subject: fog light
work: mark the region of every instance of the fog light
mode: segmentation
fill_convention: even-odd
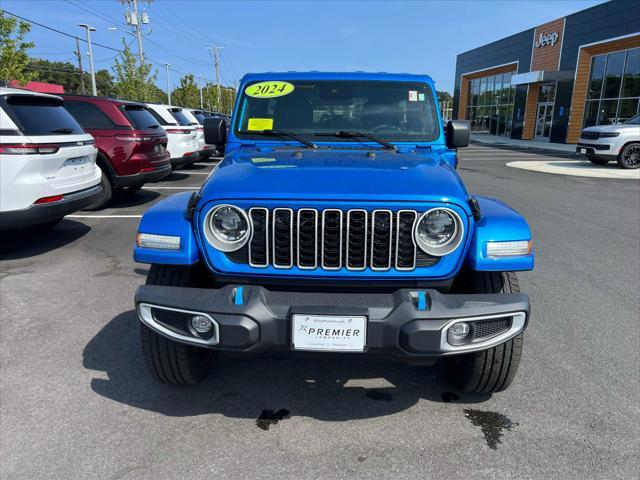
[[[210,320],[206,317],[199,315],[197,315],[191,318],[191,326],[196,333],[202,334],[206,334],[210,332],[212,328],[212,324]]]
[[[447,333],[448,341],[451,345],[460,345],[466,343],[470,337],[469,332],[470,334],[471,329],[469,324],[465,322],[458,322],[453,325],[449,328]]]

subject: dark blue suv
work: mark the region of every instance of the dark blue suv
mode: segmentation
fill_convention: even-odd
[[[178,194],[156,204],[141,218],[134,253],[135,261],[151,264],[146,285],[137,290],[135,302],[141,325],[142,351],[152,374],[162,382],[187,385],[203,379],[219,351],[256,355],[269,351],[314,352],[320,356],[345,353],[352,355],[384,354],[426,365],[442,358],[451,381],[463,391],[490,393],[506,389],[517,371],[530,310],[528,297],[520,292],[515,271],[532,270],[534,261],[529,225],[517,212],[498,200],[469,194],[457,173],[457,148],[469,144],[469,124],[453,120],[443,128],[433,81],[425,75],[346,73],[288,73],[247,74],[242,80],[229,131],[220,119],[204,119],[207,144],[226,144],[226,156],[198,192]]]

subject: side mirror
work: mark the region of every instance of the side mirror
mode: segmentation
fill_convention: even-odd
[[[227,136],[227,128],[225,122],[219,118],[212,117],[208,118],[204,118],[203,125],[205,143],[211,145],[222,145],[226,144]]]
[[[466,120],[451,120],[447,123],[446,130],[446,142],[448,147],[451,148],[468,147],[470,140],[470,122]]]

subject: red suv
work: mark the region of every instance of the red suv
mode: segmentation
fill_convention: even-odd
[[[115,190],[124,190],[134,192],[140,189],[144,183],[158,181],[171,173],[170,155],[167,150],[167,135],[143,104],[102,97],[71,95],[63,95],[65,108],[72,114],[84,129],[94,137],[99,151],[96,163],[101,168],[103,175],[102,181],[103,195],[101,199],[89,208],[96,209],[103,208],[110,200]]]

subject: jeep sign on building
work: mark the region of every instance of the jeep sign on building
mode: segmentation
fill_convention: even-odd
[[[538,26],[458,55],[456,65],[453,118],[470,120],[473,132],[527,140],[548,141],[559,143],[576,143],[581,129],[590,126],[623,122],[639,112],[640,86],[640,1],[614,0]]]

